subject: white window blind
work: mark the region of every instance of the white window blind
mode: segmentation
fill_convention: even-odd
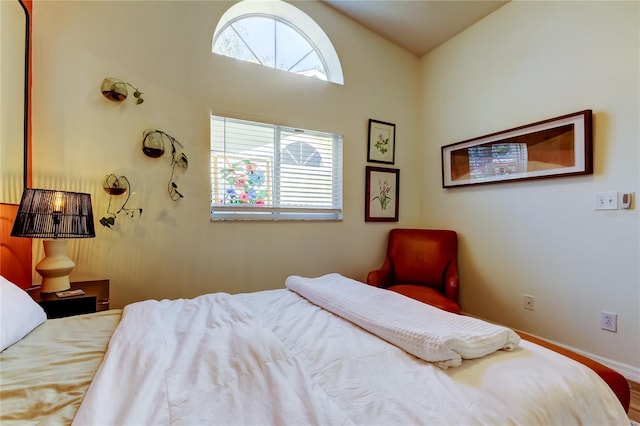
[[[211,115],[211,220],[342,220],[342,135],[292,128]]]

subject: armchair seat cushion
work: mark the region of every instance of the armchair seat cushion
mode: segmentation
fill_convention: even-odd
[[[397,284],[386,288],[387,289],[419,301],[433,306],[449,312],[459,314],[459,307],[453,300],[446,298],[443,294],[432,288],[424,286],[411,284]]]
[[[370,285],[390,290],[422,302],[453,313],[459,313],[458,301],[459,295],[459,282],[457,256],[457,232],[449,230],[412,229],[396,228],[389,232],[386,258],[379,269],[369,272],[366,282]]]

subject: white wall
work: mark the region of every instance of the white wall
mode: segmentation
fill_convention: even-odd
[[[241,292],[280,287],[288,274],[314,275],[336,271],[360,280],[382,261],[388,228],[418,226],[456,229],[459,233],[463,311],[516,327],[613,361],[640,378],[640,298],[638,209],[608,213],[593,211],[593,193],[608,190],[640,192],[638,171],[639,149],[639,14],[637,2],[512,2],[420,60],[388,43],[319,2],[294,2],[326,31],[343,63],[344,87],[261,68],[210,54],[211,37],[219,17],[231,3],[209,1],[73,2],[36,1],[34,5],[33,148],[34,186],[92,192],[96,219],[105,213],[108,196],[100,189],[103,176],[111,172],[126,173],[135,187],[130,207],[144,207],[142,219],[119,219],[115,230],[98,228],[97,239],[71,242],[70,253],[78,262],[74,277],[110,278],[113,308],[144,298],[187,297],[211,291]],[[344,134],[344,221],[336,223],[214,223],[209,221],[208,143],[209,111]],[[595,174],[588,176],[442,190],[441,185],[440,146],[587,108],[595,111]],[[400,223],[364,224],[364,170],[366,163],[366,128],[369,117],[397,124],[396,167],[401,169]],[[176,180],[186,198],[175,204],[166,195],[169,161],[147,159],[140,151],[141,132],[149,127],[165,130],[184,144],[191,164]],[[110,103],[99,94],[99,84],[106,75],[128,80],[146,92],[144,105]],[[619,331],[615,334],[598,329],[601,309],[619,313]],[[536,311],[522,309],[523,294],[535,295]],[[35,262],[42,255],[37,244]]]
[[[422,205],[425,226],[458,229],[460,237],[461,306],[465,312],[515,327],[612,361],[629,375],[640,378],[640,237],[638,205],[631,211],[594,212],[594,193],[601,191],[634,191],[640,196],[639,158],[640,124],[640,2],[511,2],[422,59],[422,100],[424,107],[421,123],[425,144],[423,156],[426,174]],[[573,112],[591,108],[594,113],[594,175],[442,190],[440,172],[440,146]],[[619,314],[617,334],[599,329],[600,312],[605,310]],[[535,312],[523,310],[523,294],[535,296]]]
[[[188,297],[212,291],[241,292],[281,287],[289,274],[318,275],[334,271],[361,280],[382,262],[388,228],[419,225],[420,159],[412,153],[418,130],[418,59],[318,2],[294,2],[326,31],[342,62],[345,86],[335,85],[211,54],[211,39],[219,18],[234,2],[202,1],[71,2],[38,1],[34,3],[33,152],[33,186],[91,192],[96,220],[105,215],[108,199],[100,184],[106,173],[123,173],[131,180],[135,193],[128,206],[144,208],[141,219],[118,218],[113,231],[98,225],[96,239],[71,242],[69,252],[78,264],[72,278],[110,278],[112,308],[140,299]],[[344,218],[343,222],[269,223],[222,223],[209,221],[209,111],[246,118],[344,135]],[[364,193],[367,128],[369,117],[397,124],[396,165],[401,171],[400,223],[364,224]],[[191,164],[185,174],[179,171],[176,181],[186,198],[172,202],[165,190],[170,171],[168,155],[156,160],[145,157],[140,150],[142,132],[149,127],[164,130],[183,143]],[[145,102],[137,107],[130,98],[120,105],[106,100],[98,91],[103,78],[110,76],[128,81],[143,90]],[[34,261],[43,256],[38,243]]]

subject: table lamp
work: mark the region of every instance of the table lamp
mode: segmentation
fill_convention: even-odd
[[[52,190],[26,188],[23,193],[11,234],[15,237],[39,238],[43,239],[45,257],[37,264],[35,269],[42,277],[41,293],[51,293],[70,289],[70,282],[68,276],[76,265],[66,254],[66,239],[75,238],[90,238],[95,237],[95,231],[90,194]]]

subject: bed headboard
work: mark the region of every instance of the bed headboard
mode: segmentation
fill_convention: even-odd
[[[12,282],[23,288],[29,288],[32,284],[31,264],[32,252],[32,240],[29,238],[18,238],[10,236],[11,231],[19,205],[9,204],[0,204],[0,274]]]

